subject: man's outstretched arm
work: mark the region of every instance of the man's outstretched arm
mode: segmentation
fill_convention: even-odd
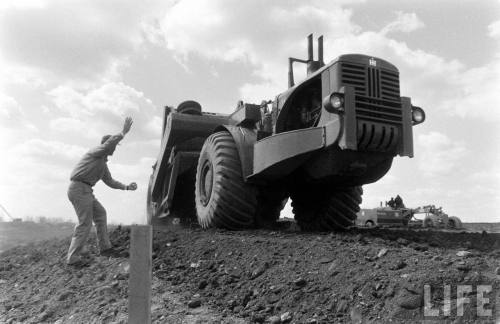
[[[136,190],[137,186],[135,182],[130,183],[132,184],[126,185],[124,184],[114,179],[113,179],[107,166],[107,164],[105,167],[104,174],[102,178],[103,182],[110,187],[114,189],[129,190]]]
[[[93,156],[98,157],[102,157],[108,155],[115,150],[117,145],[124,137],[130,130],[133,123],[132,117],[127,117],[124,122],[123,128],[121,133],[112,136],[105,142],[99,146],[93,149],[89,153]]]

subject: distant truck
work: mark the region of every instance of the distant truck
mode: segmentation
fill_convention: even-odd
[[[393,226],[398,227],[405,226],[431,228],[439,228],[460,229],[463,227],[460,218],[453,216],[449,216],[443,212],[442,207],[437,208],[435,205],[426,205],[418,208],[394,208],[389,206],[370,209],[362,209],[357,214],[356,225],[369,227],[378,226]],[[417,219],[414,215],[423,215],[423,219]]]
[[[357,214],[356,225],[361,226],[371,227],[378,226],[407,226],[411,218],[413,217],[412,210],[407,208],[395,209],[391,207],[386,206],[373,209],[361,209]]]

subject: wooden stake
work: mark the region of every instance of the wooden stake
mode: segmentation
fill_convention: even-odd
[[[129,297],[129,305],[128,310],[129,318],[128,323],[133,324],[147,324],[151,323],[151,288],[152,266],[152,226],[148,225],[132,225],[131,230],[130,255]]]

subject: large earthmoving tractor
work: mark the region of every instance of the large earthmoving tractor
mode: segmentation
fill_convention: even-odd
[[[318,39],[318,60],[313,60],[313,37],[308,35],[308,60],[289,58],[289,88],[273,100],[255,104],[239,102],[234,112],[229,115],[203,112],[199,103],[192,101],[183,102],[175,109],[165,107],[161,150],[151,178],[148,193],[148,219],[151,224],[168,223],[170,219],[188,222],[195,220],[204,228],[215,227],[238,229],[266,226],[276,221],[287,199],[291,198],[294,216],[302,230],[330,230],[345,229],[352,225],[362,199],[362,185],[375,182],[387,173],[396,155],[413,157],[412,126],[424,122],[425,116],[423,109],[412,105],[410,98],[400,96],[399,73],[395,66],[379,58],[357,54],[342,55],[325,66],[323,59],[323,38]],[[293,62],[306,63],[308,76],[298,84],[294,83]]]

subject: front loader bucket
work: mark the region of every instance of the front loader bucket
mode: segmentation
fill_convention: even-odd
[[[200,152],[205,140],[219,125],[227,123],[227,116],[207,114],[199,115],[193,115],[174,112],[168,115],[161,144],[162,146],[157,163],[152,176],[148,200],[151,201],[149,209],[152,210],[149,220],[152,225],[168,226],[173,225],[189,225],[196,224],[196,213],[194,192],[195,188],[196,169]]]
[[[166,194],[162,200],[158,205],[158,217],[160,220],[177,219],[182,223],[190,223],[196,220],[196,213],[194,195],[195,187],[196,169],[199,153],[197,152],[178,152],[175,156],[172,162],[168,166],[165,181]]]
[[[160,153],[158,157],[157,167],[154,171],[153,178],[152,193],[153,197],[161,196],[164,179],[166,175],[168,167],[172,160],[176,152],[199,152],[205,140],[219,125],[227,123],[227,117],[218,115],[204,115],[200,116],[176,113],[171,113],[168,117],[162,141],[162,145]]]

